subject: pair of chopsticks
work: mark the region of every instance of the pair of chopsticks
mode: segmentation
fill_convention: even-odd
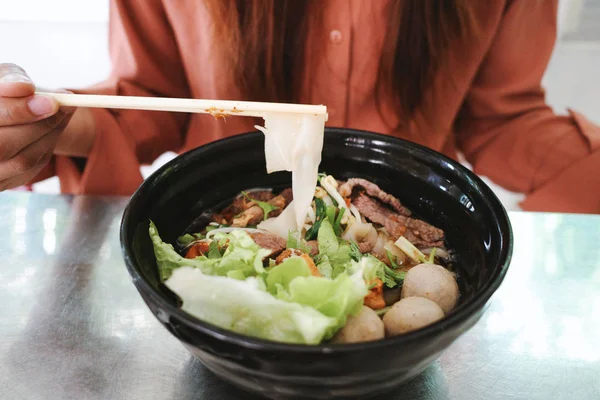
[[[124,96],[87,95],[41,92],[36,92],[36,94],[54,97],[61,106],[92,108],[125,109],[176,112],[199,113],[211,114],[216,117],[233,116],[242,116],[263,117],[268,114],[274,113],[327,115],[327,108],[322,105],[312,105],[281,103],[231,101],[223,100],[189,99],[150,97]]]

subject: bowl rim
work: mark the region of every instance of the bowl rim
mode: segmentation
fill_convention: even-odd
[[[305,354],[339,354],[362,350],[376,349],[390,346],[409,345],[430,336],[455,328],[475,314],[477,310],[483,308],[504,280],[511,262],[513,252],[514,238],[512,227],[507,211],[490,187],[474,173],[456,161],[438,152],[416,143],[389,135],[348,128],[326,127],[325,134],[352,135],[368,140],[382,140],[391,144],[410,148],[414,152],[433,156],[452,166],[455,172],[466,175],[483,195],[492,213],[497,214],[498,222],[501,226],[499,264],[500,268],[495,277],[486,283],[470,301],[461,305],[455,312],[428,326],[405,334],[373,341],[345,344],[323,344],[313,345],[278,342],[248,336],[219,327],[195,317],[170,303],[148,282],[144,279],[136,268],[136,261],[133,252],[132,244],[126,242],[127,234],[131,227],[129,217],[133,212],[133,208],[161,175],[169,170],[173,170],[202,153],[209,152],[216,148],[264,135],[259,130],[252,131],[217,140],[191,150],[179,155],[165,164],[148,177],[138,188],[130,198],[123,213],[120,226],[120,245],[126,266],[134,284],[141,295],[148,296],[157,304],[168,312],[169,319],[173,316],[189,327],[215,339],[248,349],[267,351],[279,351]]]

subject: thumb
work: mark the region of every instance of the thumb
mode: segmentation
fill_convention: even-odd
[[[16,64],[4,63],[0,65],[0,97],[24,97],[32,95],[35,91],[35,85],[24,70]]]

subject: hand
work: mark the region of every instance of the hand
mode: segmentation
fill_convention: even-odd
[[[50,160],[60,134],[68,124],[75,110],[71,108],[60,108],[58,104],[53,98],[34,95],[35,86],[24,70],[15,64],[0,64],[0,191],[19,186],[28,182],[35,177]]]

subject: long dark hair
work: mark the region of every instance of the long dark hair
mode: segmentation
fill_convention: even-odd
[[[229,68],[228,72],[248,100],[287,102],[299,102],[304,75],[308,16],[314,21],[320,14],[324,2],[316,0],[204,0],[214,20],[215,45],[226,60]],[[454,40],[464,38],[471,24],[471,13],[468,0],[390,0],[388,30],[380,62],[377,99],[380,112],[382,94],[389,95],[394,101],[398,119],[407,123],[422,102],[424,94],[431,84],[434,76],[447,55],[449,47]]]

